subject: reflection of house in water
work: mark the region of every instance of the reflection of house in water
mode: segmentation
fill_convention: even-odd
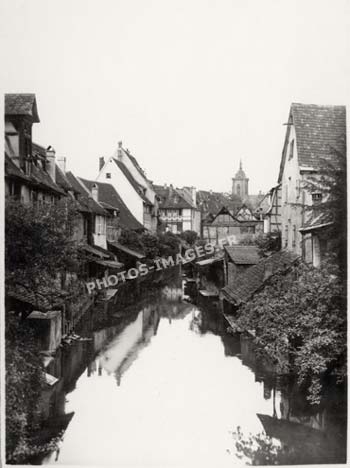
[[[98,364],[108,373],[115,373],[119,385],[122,374],[127,370],[137,357],[141,349],[148,345],[152,337],[156,334],[160,318],[158,310],[158,306],[146,306],[139,313],[135,321],[125,327],[123,331],[115,337],[115,338],[108,346],[106,350],[101,353],[97,359]]]
[[[170,301],[180,301],[183,297],[183,288],[181,287],[173,287],[165,286],[162,290],[161,292],[163,297]]]

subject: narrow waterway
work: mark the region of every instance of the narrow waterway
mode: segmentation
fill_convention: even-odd
[[[304,407],[296,411],[290,398],[268,375],[261,374],[256,366],[250,346],[239,337],[228,334],[223,318],[213,307],[197,306],[183,300],[183,279],[178,277],[172,285],[160,287],[158,292],[128,308],[127,314],[120,318],[118,312],[113,313],[113,305],[108,307],[108,315],[113,324],[88,331],[92,341],[73,345],[60,360],[61,385],[48,396],[46,402],[51,420],[62,421],[66,429],[59,450],[46,456],[40,463],[76,465],[150,466],[155,467],[182,466],[230,466],[242,463],[235,455],[236,450],[232,432],[239,426],[244,434],[265,432],[262,419],[272,432],[271,421],[288,420],[292,424],[300,424],[318,431],[322,437],[337,426],[337,422],[330,419],[326,409],[311,412]]]

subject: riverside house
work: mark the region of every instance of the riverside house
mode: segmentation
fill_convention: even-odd
[[[158,225],[158,201],[157,196],[151,181],[147,178],[145,173],[138,163],[136,159],[128,150],[123,147],[122,142],[118,142],[118,147],[112,156],[105,161],[103,157],[100,158],[99,165],[99,173],[96,179],[97,182],[106,182],[112,185],[120,196],[124,203],[133,214],[137,221],[144,226],[144,228],[152,232],[156,232]]]
[[[290,109],[280,167],[278,182],[281,187],[281,215],[282,247],[299,255],[307,262],[318,267],[327,249],[328,240],[325,235],[328,227],[332,224],[332,213],[320,213],[318,208],[326,199],[327,195],[323,193],[321,184],[318,190],[309,191],[308,182],[311,178],[320,180],[320,174],[328,165],[336,167],[337,163],[335,159],[334,150],[338,151],[341,155],[346,155],[346,111],[345,106],[326,106],[299,104],[293,103]]]
[[[174,188],[172,184],[168,185],[163,186],[159,185],[153,185],[159,199],[159,218],[165,230],[177,234],[189,230],[193,231],[200,235],[200,211],[197,207],[196,198],[196,190],[194,187]]]
[[[263,222],[255,217],[249,215],[246,217],[246,212],[245,207],[238,210],[239,217],[235,216],[228,208],[223,206],[214,217],[206,220],[202,223],[202,236],[206,241],[214,244],[218,244],[220,240],[224,239],[230,236],[236,237],[234,243],[239,243],[248,235],[252,236],[263,231]]]

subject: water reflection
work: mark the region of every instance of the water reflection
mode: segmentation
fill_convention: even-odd
[[[92,322],[90,332],[91,342],[78,344],[66,351],[52,364],[51,373],[61,378],[44,405],[52,421],[61,422],[61,429],[67,427],[59,453],[50,454],[40,462],[64,464],[132,466],[231,466],[235,462],[240,463],[232,454],[234,447],[231,432],[239,425],[245,434],[264,432],[289,444],[295,443],[295,424],[317,431],[304,437],[322,436],[329,451],[334,447],[334,435],[344,437],[344,419],[339,418],[339,408],[345,410],[340,395],[332,395],[321,408],[311,410],[292,382],[275,376],[256,361],[254,349],[249,340],[227,333],[227,325],[214,303],[207,307],[197,306],[183,301],[182,278],[178,279],[129,309],[122,319],[115,310],[105,310],[110,326],[101,328]]]

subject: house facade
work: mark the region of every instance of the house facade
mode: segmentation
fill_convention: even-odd
[[[112,156],[105,161],[104,158],[100,158],[100,162],[99,173],[96,179],[97,182],[111,183],[137,221],[142,224],[144,228],[152,232],[156,232],[158,224],[158,200],[152,184],[148,179],[136,160],[127,149],[123,148],[122,142],[118,142],[118,147]]]
[[[315,207],[325,200],[321,189],[314,191],[309,190],[310,180],[317,179],[326,162],[332,164],[332,153],[334,149],[346,155],[346,112],[344,106],[325,106],[298,104],[292,104],[289,115],[278,180],[281,193],[281,225],[282,247],[299,255],[307,262],[318,266],[327,250],[327,243],[321,241],[320,228],[331,221],[327,219],[327,223],[315,221]]]
[[[55,151],[51,146],[46,149],[32,142],[32,126],[39,121],[36,99],[34,94],[5,94],[5,196],[12,196],[25,203],[42,203],[46,202],[53,203],[66,194],[56,183],[56,170]]]
[[[264,223],[264,234],[272,233],[276,233],[276,234],[281,232],[281,199],[282,195],[281,190],[281,185],[279,184],[274,187],[265,195],[264,199],[259,206],[256,211],[256,215],[260,217]]]
[[[203,239],[210,243],[219,244],[221,240],[231,237],[234,241],[234,243],[239,244],[242,240],[242,239],[248,235],[255,235],[263,231],[263,221],[259,220],[254,217],[251,220],[249,214],[248,219],[243,219],[247,214],[246,208],[244,206],[240,212],[241,219],[238,218],[229,211],[226,207],[222,207],[214,217],[214,218],[205,220],[202,224],[202,235]]]
[[[197,207],[196,202],[196,191],[194,187],[174,188],[171,183],[170,186],[166,185],[162,186],[158,185],[154,186],[156,192],[159,199],[159,219],[164,230],[177,234],[188,230],[195,231],[199,236],[200,234],[201,222],[200,211]]]

